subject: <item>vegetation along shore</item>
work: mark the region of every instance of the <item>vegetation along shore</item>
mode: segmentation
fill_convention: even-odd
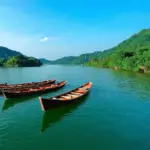
[[[32,67],[41,66],[42,64],[42,62],[40,60],[33,57],[28,57],[19,52],[12,50],[9,49],[5,47],[0,46],[0,66],[3,67]]]

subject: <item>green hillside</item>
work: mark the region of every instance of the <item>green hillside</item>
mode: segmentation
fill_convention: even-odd
[[[9,49],[5,47],[0,46],[0,67],[29,67],[40,66],[43,64],[40,62],[41,61],[33,57],[29,57],[25,56],[19,52],[12,50]]]
[[[149,72],[150,68],[150,29],[145,29],[132,36],[128,39],[124,41],[117,46],[113,48],[112,47],[112,52],[104,58],[103,59],[99,58],[95,59],[91,59],[87,64],[87,65],[96,66],[113,68],[127,70],[138,71],[145,72]]]
[[[90,61],[91,59],[96,58],[103,58],[110,54],[111,50],[112,51],[111,49],[106,51],[100,52],[102,51],[98,52],[90,53],[83,54],[79,56],[72,56],[64,57],[60,59],[58,59],[54,61],[50,62],[53,64],[84,64]]]
[[[148,72],[150,69],[150,29],[145,29],[139,32],[140,33],[135,34],[128,39],[122,42],[116,46],[108,50],[91,53],[85,54],[75,57],[71,56],[72,57],[66,57],[53,61],[53,63],[58,64],[83,64],[93,66],[104,67],[120,69],[136,71]]]
[[[41,61],[33,57],[28,57],[23,55],[19,55],[17,56],[11,57],[11,58],[7,60],[4,64],[4,66],[9,67],[10,66],[15,67],[13,66],[18,67],[31,67],[40,66],[43,64],[40,62]]]
[[[21,55],[21,53],[13,50],[11,50],[5,47],[1,46],[0,47],[0,58],[8,59],[10,57],[14,56]]]

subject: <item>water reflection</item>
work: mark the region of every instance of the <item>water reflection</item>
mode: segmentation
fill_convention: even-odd
[[[149,90],[150,88],[150,75],[146,74],[134,73],[135,72],[123,71],[112,71],[112,72],[115,77],[115,79],[119,81],[120,82],[116,82],[119,84],[117,85],[121,87],[125,87],[128,86],[126,87],[136,88],[145,89]]]
[[[115,82],[117,87],[121,88],[125,91],[123,92],[134,92],[141,100],[141,97],[144,101],[146,101],[144,100],[149,101],[150,93],[149,94],[150,88],[150,75],[148,74],[143,74],[127,71],[112,71],[112,75],[113,74],[115,78],[114,80],[118,82]]]
[[[2,111],[5,111],[12,107],[13,107],[18,104],[23,103],[27,101],[30,101],[36,98],[34,97],[27,97],[27,98],[13,99],[6,99],[4,102],[2,109]]]
[[[54,124],[58,122],[64,118],[64,117],[69,115],[70,114],[82,104],[86,101],[88,95],[86,95],[86,96],[80,99],[81,100],[74,101],[74,103],[64,106],[63,106],[59,108],[55,108],[44,113],[42,119],[41,133],[42,133],[48,128]]]

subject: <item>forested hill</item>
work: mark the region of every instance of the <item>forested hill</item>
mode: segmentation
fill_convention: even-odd
[[[117,69],[129,70],[136,71],[149,72],[150,68],[150,29],[145,29],[139,32],[140,33],[135,34],[128,39],[124,41],[117,46],[113,48],[112,47],[112,52],[104,58],[103,59],[97,58],[99,59],[91,59],[87,64],[87,65],[105,67],[113,68],[115,67]]]
[[[0,47],[0,58],[8,59],[8,57],[17,56],[17,55],[21,55],[21,53],[13,50],[11,50],[5,47],[1,46]]]
[[[0,66],[3,67],[29,67],[40,66],[43,64],[40,62],[41,61],[33,57],[28,57],[19,52],[12,50],[9,49],[5,47],[1,46],[0,47]]]
[[[64,58],[53,61],[53,63],[58,64],[84,64],[92,66],[106,67],[120,69],[138,71],[140,70],[143,71],[147,72],[146,71],[150,70],[150,29],[145,29],[139,32],[140,33],[135,34],[128,39],[122,42],[116,46],[108,50],[95,52],[94,53],[84,54],[81,55],[76,57],[70,56],[72,57],[64,57]]]
[[[111,49],[104,51],[102,53],[102,51],[91,53],[81,54],[83,55],[77,56],[70,56],[61,58],[54,61],[51,61],[52,64],[84,64],[90,61],[91,59],[96,58],[103,58],[110,54],[112,51],[112,49]]]

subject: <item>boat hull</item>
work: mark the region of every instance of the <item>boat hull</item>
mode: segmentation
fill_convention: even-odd
[[[2,91],[5,90],[9,90],[14,89],[12,90],[17,89],[15,90],[20,89],[33,88],[39,86],[49,85],[50,84],[55,83],[56,80],[48,80],[46,81],[36,82],[32,83],[28,83],[18,84],[10,85],[0,84],[0,95],[3,95]]]
[[[60,89],[61,88],[64,86],[65,86],[66,83],[65,83],[60,86],[56,87],[43,90],[39,91],[25,92],[21,92],[15,93],[17,92],[12,92],[2,91],[3,96],[8,99],[13,98],[20,98],[29,96],[41,94],[56,90]]]
[[[87,100],[86,97],[87,96],[89,95],[87,95],[81,99],[78,101],[79,100],[75,101],[73,102],[75,103],[71,103],[68,105],[64,105],[62,106],[61,104],[61,107],[57,107],[48,111],[44,112],[42,119],[42,123],[40,132],[42,133],[46,131],[47,129],[55,124],[70,114],[76,109],[82,105]]]
[[[51,98],[46,99],[46,98],[39,97],[40,103],[43,111],[46,111],[50,109],[61,107],[62,105],[66,105],[74,103],[77,103],[75,102],[80,100],[80,99],[88,94],[92,85],[92,82],[90,82],[86,84],[70,91],[56,96]],[[73,95],[70,98],[66,99],[65,95],[69,95],[68,94],[76,94],[75,98]],[[82,90],[81,92],[81,88],[85,88],[87,90]],[[81,93],[82,91],[82,94],[76,93],[74,92],[79,92]],[[65,98],[65,99],[60,98],[62,97]],[[80,89],[80,91],[76,91],[78,90]]]
[[[50,100],[42,98],[38,98],[40,99],[40,103],[43,111],[46,111],[50,109],[57,108],[58,108],[64,105],[67,105],[75,103],[80,100],[88,94],[89,92],[86,93],[86,94],[78,98],[71,100],[66,101],[56,100]]]

